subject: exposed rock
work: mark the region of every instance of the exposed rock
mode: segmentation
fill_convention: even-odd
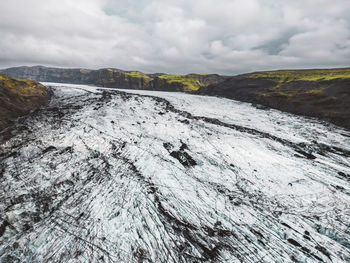
[[[179,150],[173,150],[174,146],[172,144],[168,143],[164,143],[163,145],[165,149],[169,152],[170,156],[171,156],[179,161],[184,167],[188,167],[197,165],[197,162],[184,150],[188,149],[187,145],[184,143],[182,143],[181,148],[180,146]]]

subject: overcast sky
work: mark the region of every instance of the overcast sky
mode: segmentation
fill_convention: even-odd
[[[290,68],[317,68],[350,66],[350,0],[344,0],[116,0],[0,0],[0,68],[24,65],[36,65],[95,68],[112,67],[129,70],[138,70],[146,72],[187,73],[191,72],[233,74],[260,70]]]

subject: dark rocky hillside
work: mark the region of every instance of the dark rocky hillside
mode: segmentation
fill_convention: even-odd
[[[344,69],[312,70],[288,70],[253,73],[235,76],[217,85],[210,85],[206,87],[201,87],[198,93],[207,95],[220,96],[258,104],[296,114],[320,118],[350,129],[350,68]]]
[[[15,118],[24,115],[37,108],[48,100],[50,96],[46,88],[42,85],[32,80],[16,79],[11,78],[3,74],[0,74],[0,131],[7,127],[11,122]]]

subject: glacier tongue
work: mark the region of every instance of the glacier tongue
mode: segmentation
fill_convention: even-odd
[[[46,84],[52,88],[53,97],[49,105],[18,121],[10,139],[0,141],[0,262],[350,262],[350,133],[335,126],[273,110],[257,109],[249,104],[218,98],[152,91],[121,91],[80,85],[60,84]]]

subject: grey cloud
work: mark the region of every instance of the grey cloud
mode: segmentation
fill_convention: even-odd
[[[231,74],[264,69],[349,66],[350,56],[350,6],[347,0],[247,0],[137,0],[118,1],[108,0],[2,0],[0,4],[1,15],[0,22],[0,67],[41,64],[50,66],[99,68],[104,67],[112,67],[149,72],[186,73],[191,72]]]

